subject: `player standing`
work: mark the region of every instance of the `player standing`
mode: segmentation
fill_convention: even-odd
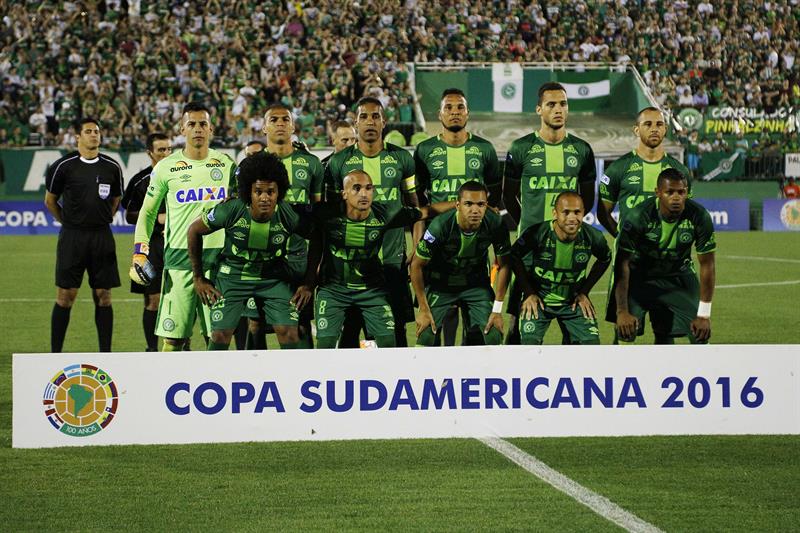
[[[507,154],[504,176],[503,196],[505,205],[510,215],[519,222],[519,235],[533,225],[549,220],[553,217],[554,200],[563,191],[575,191],[580,195],[587,212],[591,211],[594,204],[594,191],[596,176],[595,164],[593,151],[587,142],[567,132],[568,104],[566,90],[559,83],[547,82],[539,88],[536,112],[541,118],[540,130],[514,140]],[[517,317],[521,294],[513,282],[508,307],[509,314]],[[516,344],[520,341],[515,319],[509,327],[508,343]],[[524,261],[526,269],[531,267],[531,259],[527,257]],[[564,331],[565,343],[570,343]]]
[[[147,274],[150,236],[156,221],[159,206],[163,199],[167,202],[165,229],[164,276],[158,314],[156,334],[164,338],[163,351],[177,351],[184,349],[190,338],[196,317],[201,317],[201,328],[205,336],[210,335],[210,321],[209,310],[195,294],[188,251],[187,232],[189,225],[203,213],[228,197],[234,185],[235,162],[224,153],[208,148],[213,132],[209,109],[200,103],[191,102],[184,107],[180,129],[186,140],[185,147],[162,160],[154,168],[150,184],[136,225],[133,264],[130,273],[133,280],[143,284],[150,283]],[[203,269],[211,270],[224,243],[224,234],[221,232],[204,237]]]
[[[55,275],[57,294],[51,317],[51,351],[55,353],[62,351],[71,311],[82,283],[84,271],[88,273],[95,309],[95,321],[100,352],[111,352],[113,321],[111,289],[120,286],[114,238],[110,226],[122,196],[123,180],[121,168],[112,158],[100,153],[101,134],[98,120],[86,117],[77,124],[77,151],[69,153],[52,164],[47,170],[46,181],[45,205],[61,227],[58,238]]]
[[[163,270],[164,232],[164,224],[166,217],[166,205],[163,200],[159,208],[157,220],[150,238],[150,254],[148,258],[157,274],[148,285],[144,286],[131,280],[131,293],[144,295],[144,305],[142,323],[147,346],[146,351],[153,352],[158,351],[158,338],[155,333]],[[148,135],[146,141],[147,153],[152,164],[131,177],[121,201],[122,206],[125,210],[126,221],[131,224],[136,224],[140,210],[148,189],[153,168],[158,162],[168,156],[172,151],[169,137],[162,133],[153,133]]]
[[[460,186],[468,181],[476,181],[485,184],[487,188],[489,205],[496,207],[500,203],[502,187],[496,151],[489,141],[468,132],[466,128],[469,118],[469,109],[465,95],[460,89],[450,88],[442,93],[438,117],[442,126],[442,133],[426,140],[417,145],[414,156],[417,187],[417,193],[420,198],[425,197],[429,202],[450,201],[456,200]],[[450,346],[455,345],[455,337],[458,321],[458,308],[451,308],[441,322],[445,345]]]
[[[331,200],[341,196],[344,177],[354,170],[362,170],[370,176],[374,187],[374,202],[378,205],[383,205],[391,211],[397,211],[403,206],[417,206],[413,157],[403,148],[383,142],[383,131],[386,123],[382,103],[375,98],[365,97],[358,100],[355,125],[358,138],[357,142],[335,154],[330,160],[326,169],[326,192]],[[408,280],[405,245],[405,232],[401,226],[386,232],[381,250],[384,278],[389,289],[389,300],[397,327],[395,331],[397,346],[407,346],[405,323],[415,320]],[[346,330],[343,335],[343,345],[347,347],[357,345],[359,322],[351,319],[345,323]]]
[[[700,204],[688,199],[688,180],[679,170],[672,168],[661,171],[657,179],[656,194],[628,212],[620,228],[615,266],[617,314],[616,327],[620,340],[630,342],[643,332],[645,313],[649,313],[657,344],[677,337],[688,336],[692,343],[706,343],[711,335],[710,313],[715,281],[715,235],[710,215]],[[699,284],[691,254],[694,242],[700,267]]]

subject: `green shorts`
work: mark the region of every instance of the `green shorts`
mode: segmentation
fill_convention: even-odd
[[[161,295],[157,320],[156,335],[163,337],[175,339],[182,339],[191,338],[195,321],[199,316],[202,334],[209,337],[211,331],[210,312],[209,308],[202,304],[194,289],[192,272],[188,270],[176,270],[164,268]],[[206,276],[210,276],[207,271]]]
[[[290,300],[294,293],[287,282],[278,280],[241,280],[218,274],[216,285],[219,291],[223,294],[223,298],[214,305],[211,310],[211,316],[212,330],[217,331],[222,330],[235,329],[244,311],[250,305],[250,301],[259,302],[266,322],[274,326],[297,326],[298,318],[298,312]]]
[[[287,260],[289,274],[291,279],[290,286],[295,290],[304,281],[307,262],[306,256],[295,257],[291,255]],[[252,320],[264,319],[263,308],[263,302],[250,297],[243,311],[242,316]],[[299,317],[299,323],[308,323],[313,317],[313,296],[312,299],[300,312]],[[271,324],[268,320],[264,320],[269,324]]]
[[[568,331],[570,344],[600,344],[598,325],[596,320],[585,318],[579,306],[573,311],[570,305],[555,307],[546,306],[544,310],[538,310],[539,318],[519,319],[519,327],[522,345],[541,345],[552,320],[556,319]]]
[[[317,337],[339,337],[345,318],[345,311],[349,308],[356,308],[361,310],[368,334],[375,337],[389,335],[394,335],[395,321],[389,301],[387,292],[381,289],[351,289],[337,285],[327,285],[317,290],[315,310]]]
[[[468,288],[458,292],[451,292],[439,291],[430,287],[426,288],[426,295],[433,319],[438,329],[440,329],[446,314],[452,306],[457,305],[467,308],[468,314],[468,322],[463,325],[464,330],[478,329],[482,332],[488,321],[495,297],[494,292],[489,286]]]
[[[696,317],[699,301],[699,281],[694,274],[644,280],[631,275],[629,286],[628,308],[630,313],[638,319],[639,325],[638,335],[643,335],[645,314],[649,313],[653,332],[657,335],[672,337],[680,337],[691,335],[691,323]]]
[[[506,313],[516,317],[519,313],[520,307],[524,299],[521,285],[516,278],[516,274],[512,274],[507,295]],[[523,257],[522,262],[526,272],[531,272],[533,265],[533,253],[529,253]]]

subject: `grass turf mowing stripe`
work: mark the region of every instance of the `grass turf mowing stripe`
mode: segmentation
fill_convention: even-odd
[[[587,507],[602,517],[631,532],[655,533],[662,532],[662,530],[632,514],[606,498],[590,490],[548,466],[536,458],[503,439],[492,437],[486,437],[479,440],[516,464]]]

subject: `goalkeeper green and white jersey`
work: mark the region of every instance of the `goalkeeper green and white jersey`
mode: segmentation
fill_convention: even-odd
[[[599,183],[599,190],[601,201],[614,203],[619,205],[620,220],[624,220],[628,212],[648,198],[655,196],[655,192],[658,175],[665,169],[674,168],[681,172],[686,178],[691,191],[691,176],[689,170],[675,158],[665,154],[661,160],[653,163],[645,161],[634,150],[618,159],[608,166]]]
[[[545,141],[535,132],[513,141],[507,154],[504,179],[519,182],[521,213],[519,224],[520,233],[535,224],[551,220],[555,199],[562,191],[572,191],[579,192],[579,183],[593,183],[596,178],[596,171],[593,151],[587,142],[569,133],[559,144],[550,144]],[[585,206],[585,212],[590,212],[593,206]]]
[[[140,217],[136,224],[135,243],[149,243],[149,237],[158,214],[158,207],[162,200],[166,200],[165,244],[164,259],[165,268],[179,270],[192,270],[188,254],[187,232],[190,225],[203,214],[229,196],[236,189],[234,174],[236,166],[231,157],[211,148],[206,159],[198,161],[187,158],[182,151],[176,152],[159,162],[154,168],[142,208],[142,213],[147,213],[146,217]],[[211,268],[224,243],[224,232],[219,232],[203,237],[203,269]]]

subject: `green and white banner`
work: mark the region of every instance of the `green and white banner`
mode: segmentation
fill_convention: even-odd
[[[492,65],[492,80],[494,89],[493,98],[493,110],[496,112],[505,112],[520,113],[523,109],[523,70],[520,64],[516,63],[500,63]]]
[[[717,180],[731,180],[736,179],[744,175],[744,155],[738,152],[732,153],[716,152],[703,154],[701,158],[701,170],[703,174],[702,180],[706,181]]]
[[[583,72],[557,72],[557,81],[565,88],[570,107],[577,111],[592,110],[607,106],[610,93],[610,85],[609,72],[606,68],[602,70],[591,70]]]

